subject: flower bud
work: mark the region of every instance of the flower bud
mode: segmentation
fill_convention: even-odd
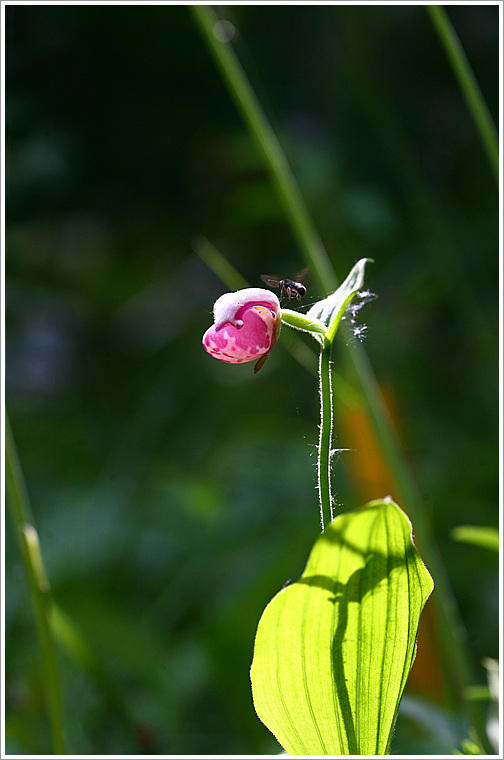
[[[278,298],[270,291],[259,288],[247,288],[236,292],[223,294],[214,304],[214,324],[205,333],[202,340],[205,350],[213,357],[228,363],[242,363],[259,360],[255,368],[256,373],[262,365],[278,337],[280,326],[280,304]]]

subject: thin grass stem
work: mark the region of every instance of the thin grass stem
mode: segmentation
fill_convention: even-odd
[[[21,467],[7,414],[6,413],[5,436],[5,455],[6,493],[23,563],[25,570],[39,645],[42,670],[42,676],[51,728],[54,753],[58,755],[66,754],[66,745],[64,735],[63,704],[63,695],[60,675],[51,623],[51,607],[50,588],[42,558],[38,536],[34,523]]]
[[[245,279],[238,271],[221,253],[218,249],[202,236],[195,236],[192,242],[192,247],[197,254],[207,265],[227,286],[231,290],[236,290],[250,287]]]
[[[212,7],[207,5],[201,6],[189,6],[196,21],[241,114],[258,146],[284,209],[291,222],[298,243],[321,288],[331,291],[337,287],[338,283],[327,253],[306,209],[305,203],[291,169],[275,133],[270,125],[233,49],[229,43],[218,40],[214,33],[215,25],[220,21]]]
[[[499,157],[498,134],[480,88],[458,37],[444,8],[439,5],[427,5],[426,8],[435,29],[444,48],[455,76],[456,77],[474,121],[487,155],[492,170],[498,183],[499,179]]]

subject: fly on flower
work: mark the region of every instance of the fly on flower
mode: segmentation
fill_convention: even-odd
[[[281,297],[282,297],[285,291],[290,301],[292,298],[296,298],[299,303],[302,304],[302,298],[306,293],[306,286],[301,281],[308,271],[308,266],[298,272],[293,280],[285,278],[282,279],[271,275],[260,275],[261,279],[268,285],[279,288]]]

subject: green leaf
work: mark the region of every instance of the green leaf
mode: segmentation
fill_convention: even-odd
[[[433,587],[433,583],[412,542],[410,522],[402,510],[389,498],[372,502],[360,509],[337,516],[315,543],[301,579],[279,592],[265,609],[257,630],[251,675],[254,704],[257,714],[289,754],[386,754],[388,750],[401,696],[415,655],[415,643],[420,613]]]
[[[469,733],[471,737],[470,739],[462,739],[461,744],[462,752],[457,751],[453,754],[472,755],[486,755],[480,743],[474,730],[470,729]]]
[[[489,692],[492,699],[497,702],[499,701],[499,661],[492,658],[487,657],[482,659],[482,663],[486,671]]]
[[[490,527],[463,525],[452,529],[451,536],[453,540],[467,543],[489,549],[498,552],[499,550],[499,533],[497,528]]]
[[[468,701],[488,701],[492,699],[492,695],[487,685],[476,684],[474,685],[465,687],[463,692],[464,694],[464,698]]]
[[[354,266],[343,283],[339,287],[338,289],[324,299],[317,302],[308,310],[306,317],[319,320],[329,327],[333,318],[337,315],[342,306],[349,296],[362,288],[364,281],[364,272],[366,263],[374,260],[367,258],[361,258]]]

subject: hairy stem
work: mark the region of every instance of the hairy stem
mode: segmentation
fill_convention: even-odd
[[[328,524],[334,519],[331,485],[331,456],[333,421],[332,387],[331,370],[331,355],[332,343],[326,340],[321,348],[319,362],[319,385],[321,416],[319,434],[318,456],[317,467],[321,526],[323,531]]]
[[[40,650],[43,684],[46,695],[47,707],[51,724],[54,754],[66,754],[63,724],[63,695],[55,645],[50,621],[51,609],[50,589],[42,559],[38,537],[30,507],[23,476],[7,414],[6,413],[5,436],[5,461],[6,493],[26,574]]]

